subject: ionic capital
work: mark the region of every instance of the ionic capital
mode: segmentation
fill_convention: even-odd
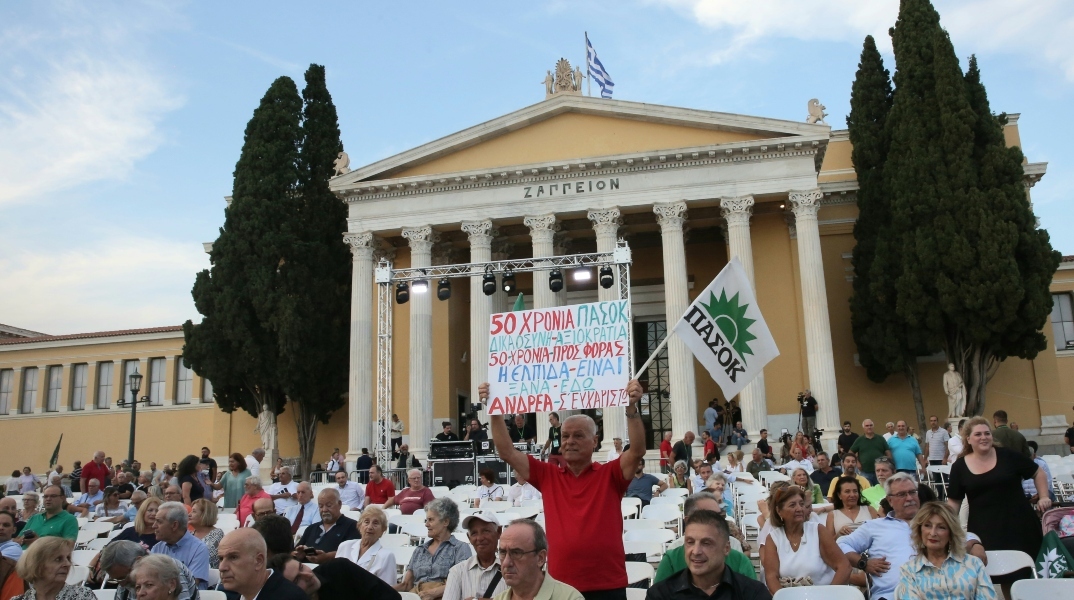
[[[789,192],[789,197],[796,219],[809,218],[816,218],[822,196],[822,192],[818,189],[810,190],[793,190]]]
[[[687,206],[685,202],[681,202],[657,203],[653,205],[653,210],[662,229],[666,229],[676,231],[681,231],[685,222],[687,213]]]

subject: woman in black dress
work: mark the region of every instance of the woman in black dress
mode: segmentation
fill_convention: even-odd
[[[189,507],[193,505],[193,502],[202,498],[204,494],[204,489],[197,477],[197,471],[199,467],[199,457],[192,455],[188,455],[179,464],[177,468],[177,476],[178,482],[182,495],[184,504]]]
[[[1038,507],[1043,513],[1051,507],[1045,474],[1032,460],[1017,452],[994,446],[991,428],[985,418],[975,417],[967,422],[963,429],[964,448],[961,455],[952,466],[948,495],[948,505],[957,513],[964,498],[969,504],[968,531],[978,535],[987,550],[1019,550],[1033,557],[1037,557],[1043,538],[1040,520],[1037,516],[1021,485],[1024,479],[1033,479],[1040,496]],[[1015,580],[1030,577],[1028,573],[1019,572],[1012,576],[995,579],[1006,586]]]

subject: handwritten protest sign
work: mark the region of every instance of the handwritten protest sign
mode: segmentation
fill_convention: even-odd
[[[570,410],[625,406],[629,403],[625,390],[631,374],[629,357],[631,325],[628,300],[617,300],[552,308],[493,314],[490,325],[489,379],[490,393],[487,409],[489,415]]]

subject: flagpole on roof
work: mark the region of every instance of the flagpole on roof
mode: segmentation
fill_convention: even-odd
[[[591,96],[590,83],[590,72],[588,54],[589,43],[588,42],[588,36],[587,31],[584,33],[585,37],[585,61],[587,66],[586,75],[586,96]]]

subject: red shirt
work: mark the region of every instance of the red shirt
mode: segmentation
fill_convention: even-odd
[[[671,442],[665,439],[661,442],[660,447],[661,455],[664,456],[670,457],[672,453],[672,446]],[[660,463],[661,467],[668,467],[668,458],[662,458]]]
[[[531,456],[528,460],[530,472],[528,482],[541,492],[544,499],[547,538],[549,543],[548,571],[553,578],[569,585],[581,592],[625,588],[627,584],[621,506],[621,500],[631,481],[624,478],[619,458],[603,464],[594,463],[578,477],[558,464],[540,462]]]
[[[401,514],[406,515],[411,515],[418,509],[424,508],[426,504],[433,501],[434,497],[431,491],[428,487],[423,487],[420,491],[416,492],[408,487],[394,497],[394,503],[401,510]]]
[[[395,496],[395,491],[393,483],[388,479],[382,477],[380,484],[369,481],[366,485],[366,496],[369,500],[370,504],[384,504],[388,499]]]
[[[111,470],[102,462],[99,466],[96,462],[91,460],[88,464],[84,466],[82,470],[81,479],[87,482],[91,479],[98,479],[101,491],[106,487],[111,485]],[[88,488],[83,487],[81,491],[84,493]]]
[[[703,457],[706,458],[711,454],[715,454],[715,444],[713,440],[709,439],[710,440],[706,441],[703,447]]]

